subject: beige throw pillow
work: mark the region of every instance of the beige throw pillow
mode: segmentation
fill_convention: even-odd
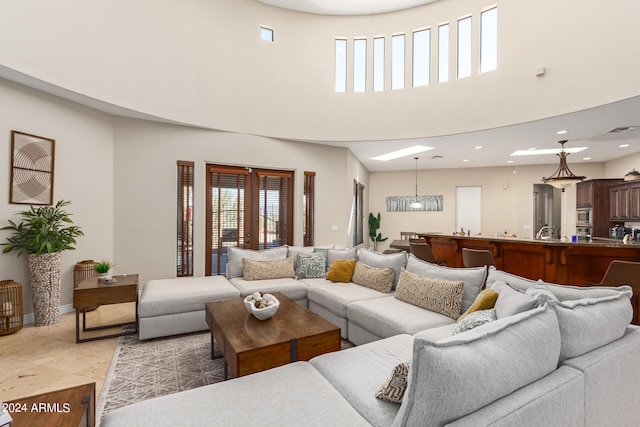
[[[293,258],[286,258],[281,260],[271,261],[255,261],[245,258],[242,259],[243,269],[243,279],[249,281],[288,278],[295,278],[294,263]]]
[[[396,290],[395,297],[400,300],[444,315],[450,317],[455,320],[460,316],[461,305],[464,282],[460,281],[449,281],[441,279],[435,279],[419,276],[402,269]]]
[[[385,293],[390,293],[392,289],[394,280],[394,272],[393,268],[375,268],[358,261],[356,264],[351,280],[354,283],[363,286]]]

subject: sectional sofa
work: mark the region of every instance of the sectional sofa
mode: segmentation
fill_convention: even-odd
[[[366,250],[320,248],[331,261],[354,259],[367,267],[364,274],[351,276],[357,282],[367,279],[372,283],[335,282],[321,278],[307,278],[306,258],[316,258],[311,248],[289,248],[271,252],[230,254],[230,283],[241,295],[250,293],[255,286],[272,286],[292,297],[342,327],[342,336],[352,340],[357,347],[232,380],[153,399],[114,410],[103,419],[102,426],[141,425],[275,425],[474,426],[636,426],[640,417],[640,388],[640,328],[629,324],[632,317],[629,286],[581,288],[531,281],[493,268],[457,269],[428,264],[405,254],[382,255]],[[245,274],[261,262],[292,263],[295,277],[253,279]],[[433,286],[449,287],[440,304],[427,296],[415,299],[420,290],[439,293]],[[382,270],[392,283],[389,293],[366,286],[380,287]],[[297,286],[288,289],[285,283],[303,285],[308,293],[303,299]],[[245,254],[254,259],[243,262]]]

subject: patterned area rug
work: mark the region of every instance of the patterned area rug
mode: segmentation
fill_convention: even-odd
[[[98,403],[96,417],[99,420],[111,410],[147,399],[207,385],[223,380],[223,358],[211,360],[211,347],[210,334],[205,332],[144,341],[139,341],[136,335],[120,336]]]
[[[210,332],[205,332],[141,341],[134,334],[120,337],[100,395],[96,410],[96,419],[101,420],[104,415],[117,408],[148,399],[223,381],[223,358],[211,360],[211,343]],[[342,340],[342,349],[353,347],[348,341]],[[216,354],[220,351],[215,345]]]

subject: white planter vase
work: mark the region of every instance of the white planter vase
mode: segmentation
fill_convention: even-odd
[[[29,254],[28,258],[35,322],[35,326],[41,326],[55,324],[59,321],[60,301],[61,273],[61,253],[37,255]]]

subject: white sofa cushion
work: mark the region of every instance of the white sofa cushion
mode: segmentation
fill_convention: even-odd
[[[529,310],[538,305],[538,299],[521,291],[514,289],[508,284],[502,281],[495,281],[490,288],[498,292],[498,297],[494,306],[497,318],[501,318],[511,316],[515,314]]]
[[[465,312],[474,302],[481,289],[484,284],[487,274],[487,266],[470,268],[451,268],[430,263],[420,260],[410,253],[407,263],[406,270],[410,272],[421,276],[456,281],[463,281],[464,283],[461,307],[461,314]]]
[[[554,303],[559,322],[562,341],[562,348],[560,356],[561,361],[582,355],[616,340],[623,336],[633,317],[633,310],[629,299],[632,294],[631,288],[626,289],[611,295],[599,298],[585,298],[577,300],[567,300]]]
[[[560,351],[560,335],[557,317],[553,308],[547,305],[539,308],[501,319],[437,342],[415,339],[409,382],[399,413],[394,421],[393,426],[441,426],[472,412],[537,380],[552,372],[557,368]]]
[[[376,392],[388,377],[394,366],[411,359],[414,338],[408,335],[397,335],[392,337],[337,352],[330,353],[313,358],[310,362],[362,416],[374,426],[389,426],[395,418],[400,406],[396,403],[387,402],[375,397]],[[339,423],[340,426],[347,426],[347,423]]]
[[[293,300],[306,300],[307,296],[307,285],[300,281],[290,278],[248,281],[243,279],[242,277],[231,278],[230,281],[241,293],[241,297],[245,297],[256,292],[266,292],[268,293],[279,292]]]
[[[206,276],[204,277],[185,277],[170,279],[160,279],[148,281],[143,288],[138,305],[138,313],[140,317],[148,317],[204,310],[206,302],[239,297],[240,293],[224,276]]]
[[[384,338],[403,333],[412,334],[425,329],[455,323],[451,317],[409,304],[399,300],[392,296],[363,301],[357,301],[350,304],[347,308],[347,317],[350,323],[354,323],[367,330],[379,337]]]
[[[101,427],[198,426],[335,426],[339,425],[358,426],[371,426],[366,421],[315,368],[306,362],[297,362],[265,371],[231,380],[150,399],[117,409],[106,415],[101,422]]]
[[[313,280],[301,280],[301,282],[310,284],[307,295],[309,300],[325,308],[343,318],[347,318],[347,306],[352,302],[377,298],[388,297],[389,293],[384,293],[367,287],[361,286],[351,282],[345,283],[335,283],[328,280],[315,279]]]

